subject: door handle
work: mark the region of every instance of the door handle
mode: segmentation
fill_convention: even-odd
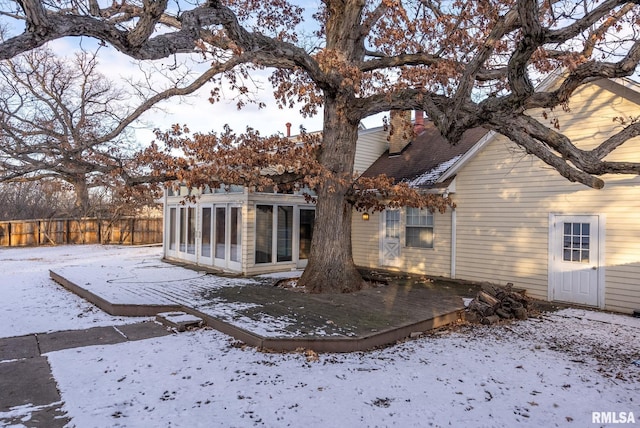
[[[590,269],[594,270],[597,270],[597,266],[594,266]]]

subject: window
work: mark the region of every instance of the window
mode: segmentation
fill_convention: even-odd
[[[314,226],[315,209],[302,209],[292,205],[256,205],[255,242],[255,263],[271,263],[290,262],[307,259]]]
[[[215,212],[215,230],[214,235],[215,257],[219,259],[225,259],[226,239],[226,207],[222,206],[220,207],[216,207]]]
[[[315,220],[315,210],[309,209],[300,209],[299,232],[299,259],[308,259],[309,255]]]
[[[390,209],[386,211],[385,220],[385,238],[400,238],[400,232],[401,228],[400,223],[400,211],[396,209]]]
[[[277,250],[277,262],[288,261],[292,261],[292,247],[293,225],[293,206],[278,206],[277,214],[278,212]]]
[[[186,252],[187,244],[187,207],[180,207],[180,228],[179,235],[180,239],[179,250],[181,252]]]
[[[190,207],[186,210],[188,210],[188,226],[187,235],[188,233],[187,239],[188,243],[187,248],[187,254],[195,254],[196,247],[195,243],[196,233],[196,222],[195,207]]]
[[[273,226],[273,206],[267,205],[257,205],[256,210],[256,233],[255,256],[255,263],[272,263],[272,248]]]
[[[563,260],[566,261],[581,263],[589,263],[590,237],[590,223],[575,223],[565,222],[563,229]]]
[[[231,261],[240,262],[241,251],[241,233],[242,213],[240,207],[231,207],[231,219],[230,226],[231,230],[230,233],[231,237],[230,258]]]
[[[202,231],[201,250],[201,255],[204,257],[211,258],[211,234],[212,212],[212,207],[203,207],[201,213],[202,213],[201,224]]]
[[[179,251],[188,253],[189,254],[195,254],[195,244],[196,226],[195,207],[180,207],[180,238]]]
[[[177,244],[177,208],[172,206],[169,210],[169,250],[176,250]]]
[[[434,218],[432,213],[427,210],[409,207],[406,210],[406,220],[405,243],[406,247],[429,248],[433,248],[434,226]]]

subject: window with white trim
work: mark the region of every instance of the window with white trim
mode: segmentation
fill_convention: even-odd
[[[429,210],[409,207],[406,207],[406,214],[405,237],[405,247],[428,248],[433,248],[434,238],[434,216]]]

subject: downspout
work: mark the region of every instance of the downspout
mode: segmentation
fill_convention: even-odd
[[[454,207],[451,210],[451,257],[450,264],[451,262],[450,271],[450,275],[451,279],[455,279],[456,275],[456,250],[457,228],[457,213]]]

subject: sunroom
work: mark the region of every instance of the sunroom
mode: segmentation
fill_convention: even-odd
[[[241,186],[222,187],[212,190],[208,189],[196,195],[191,202],[185,199],[189,191],[186,187],[166,190],[164,198],[164,257],[169,260],[183,262],[217,270],[248,275],[300,269],[304,268],[307,262],[315,220],[315,205],[307,202],[301,193],[284,194],[252,192]]]

